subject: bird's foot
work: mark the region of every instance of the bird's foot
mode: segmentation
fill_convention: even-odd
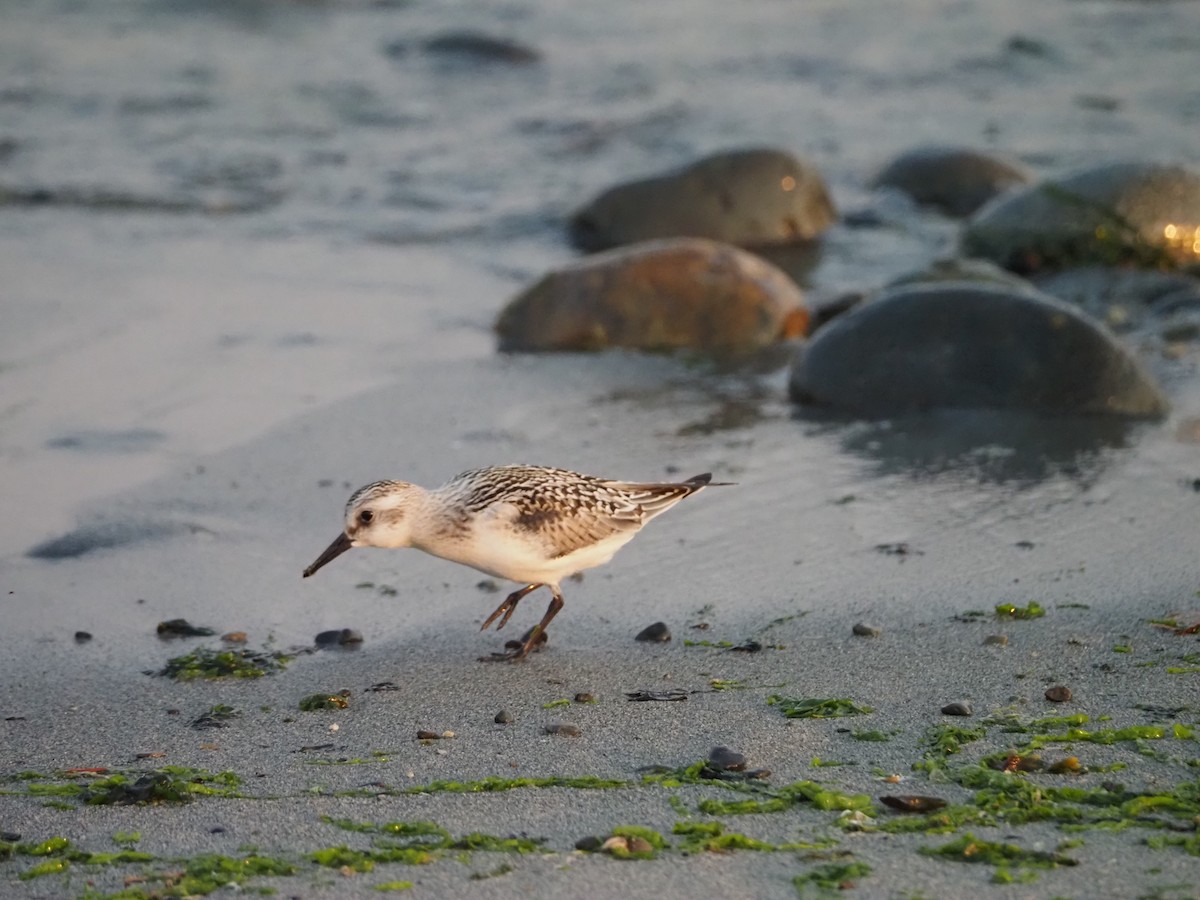
[[[486,629],[499,617],[504,614],[496,628],[497,631],[503,629],[515,611],[518,603],[524,596],[536,589],[540,585],[528,585],[508,595],[505,599],[488,617],[481,626],[481,631]]]
[[[548,641],[547,633],[538,626],[534,626],[519,640],[510,640],[505,643],[505,650],[494,652],[486,657],[481,657],[479,661],[494,662],[514,662],[525,658],[529,653],[539,649]]]

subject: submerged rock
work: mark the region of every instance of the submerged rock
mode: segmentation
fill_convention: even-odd
[[[1099,166],[1013,192],[983,207],[967,224],[961,241],[965,252],[991,259],[1013,271],[1028,272],[1092,264],[1157,268],[1167,265],[1198,265],[1200,257],[1200,173],[1182,166],[1133,162]]]
[[[747,149],[715,154],[670,173],[611,187],[574,214],[570,226],[572,242],[583,250],[598,250],[634,242],[667,237],[703,237],[744,246],[789,244],[811,240],[821,234],[837,217],[825,183],[814,167],[787,153],[770,149]]]
[[[964,283],[894,289],[838,319],[816,334],[794,359],[789,384],[792,400],[862,416],[880,418],[940,408],[1005,408],[1043,412],[1159,419],[1167,413],[1167,402],[1155,382],[1107,330],[1067,304],[1035,293]]]
[[[766,261],[732,246],[695,238],[649,242],[592,256],[548,274],[510,302],[500,315],[496,327],[503,352],[594,351],[618,347],[650,351],[693,349],[719,356],[745,354],[783,339],[803,336],[808,318],[800,289],[787,276]]]
[[[908,195],[919,204],[932,206],[951,216],[960,217],[970,215],[989,200],[1011,188],[1029,183],[1033,179],[1027,170],[1015,163],[985,152],[968,148],[940,147],[923,147],[906,152],[885,166],[872,181],[873,187],[891,187]]]

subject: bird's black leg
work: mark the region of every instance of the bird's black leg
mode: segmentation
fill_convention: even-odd
[[[507,657],[512,660],[520,659],[526,656],[537,642],[539,637],[557,614],[563,608],[564,602],[560,592],[555,586],[550,586],[553,593],[553,597],[540,623],[534,628],[521,646]]]
[[[525,596],[538,588],[541,584],[529,584],[524,587],[512,592],[483,623],[480,630],[486,630],[503,612],[503,617],[498,625],[497,630],[502,629],[509,620],[514,612],[519,601]]]

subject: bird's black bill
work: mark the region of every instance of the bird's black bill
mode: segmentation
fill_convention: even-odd
[[[311,565],[304,570],[303,577],[307,578],[338,556],[350,549],[353,545],[349,537],[343,532],[328,547]]]

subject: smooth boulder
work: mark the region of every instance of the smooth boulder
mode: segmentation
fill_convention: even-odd
[[[889,290],[818,331],[794,358],[789,385],[792,400],[870,418],[882,418],[940,408],[978,409],[985,408],[1017,409],[1047,413],[1159,418],[1169,409],[1163,394],[1137,361],[1106,329],[1073,307],[1045,295],[971,283],[912,286]]]
[[[814,239],[836,220],[836,211],[824,181],[814,167],[785,152],[769,149],[749,149],[711,155],[679,170],[613,187],[596,197],[573,215],[570,225],[571,240],[581,249],[593,251],[651,239],[674,237],[702,237],[748,247],[794,244]]]
[[[963,229],[962,246],[964,253],[988,258],[1005,267],[1023,273],[1088,265],[1132,265],[1144,268],[1200,265],[1200,173],[1182,166],[1134,162],[1100,166],[1007,194],[981,208]]]
[[[808,319],[801,290],[788,277],[765,260],[730,245],[695,238],[648,242],[588,257],[548,274],[513,299],[500,314],[496,327],[502,352],[591,351],[617,347],[651,351],[666,351],[688,348],[720,356],[744,354],[805,332]]]
[[[1016,163],[985,152],[968,148],[948,147],[923,147],[906,152],[882,168],[872,181],[872,187],[889,187],[908,195],[920,205],[934,207],[953,217],[964,217],[970,215],[991,199],[1012,188],[1027,184],[1032,180],[1030,172]]]

